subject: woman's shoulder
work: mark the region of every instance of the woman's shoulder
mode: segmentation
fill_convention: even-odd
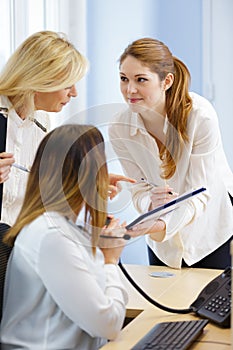
[[[112,139],[116,137],[123,137],[125,133],[127,136],[129,131],[129,127],[132,123],[131,124],[132,118],[132,112],[128,107],[125,107],[120,111],[116,113],[113,117],[113,118],[109,123],[108,132],[110,139]]]
[[[27,237],[31,236],[32,237],[34,236],[38,238],[39,241],[40,237],[39,231],[40,232],[44,234],[42,235],[46,235],[46,232],[50,230],[51,228],[58,227],[58,219],[60,222],[61,218],[58,213],[53,212],[50,215],[46,215],[47,213],[42,214],[37,217],[25,226],[24,227],[21,231],[23,234],[19,236],[23,238],[24,237],[28,238]],[[24,235],[24,232],[30,232],[30,235]]]
[[[212,107],[213,109],[213,107],[210,101],[205,97],[195,92],[189,92],[189,94],[192,100],[193,106],[194,107],[196,108],[204,106],[208,107]]]
[[[114,122],[118,122],[125,121],[131,118],[132,116],[132,112],[126,104],[126,106],[124,105],[121,110],[114,114],[112,121]]]
[[[8,108],[12,105],[11,104],[7,96],[0,95],[0,107],[4,108]]]
[[[17,237],[16,242],[18,249],[29,252],[32,250],[37,254],[39,254],[41,246],[49,242],[51,243],[64,245],[66,241],[67,242],[74,241],[76,242],[77,238],[77,229],[75,233],[70,226],[66,218],[60,214],[56,212],[47,212],[42,214],[28,224],[22,229]]]
[[[206,98],[194,92],[190,92],[189,94],[192,100],[192,113],[201,117],[208,118],[216,118],[217,116],[216,112],[211,102]]]
[[[42,236],[54,229],[59,229],[66,221],[66,219],[60,214],[54,211],[55,212],[46,212],[40,215],[33,220],[25,226],[22,230],[22,232],[29,232],[30,230],[30,235],[33,236],[33,235],[37,237],[39,240],[39,236]]]

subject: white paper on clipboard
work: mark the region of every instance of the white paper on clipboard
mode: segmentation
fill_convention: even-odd
[[[206,188],[205,187],[201,187],[188,192],[186,192],[173,200],[165,204],[145,213],[140,215],[134,220],[126,226],[127,231],[128,230],[132,229],[133,226],[147,222],[149,223],[153,223],[153,221],[159,218],[159,217],[172,211],[179,207],[179,205],[184,203],[184,202],[206,190]]]

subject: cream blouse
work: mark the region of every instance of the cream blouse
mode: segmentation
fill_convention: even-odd
[[[178,162],[175,174],[166,183],[180,194],[199,187],[207,187],[206,191],[182,205],[173,212],[166,214],[162,218],[166,223],[166,236],[163,242],[155,242],[148,235],[146,239],[148,244],[158,257],[166,264],[175,268],[181,268],[182,258],[189,265],[194,264],[212,252],[224,243],[233,235],[233,210],[228,193],[233,194],[233,175],[228,163],[223,149],[217,115],[211,104],[204,98],[194,93],[190,93],[193,103],[193,107],[188,119],[188,132],[189,140],[186,144],[181,157]],[[143,121],[138,114],[127,109],[115,117],[109,128],[109,138],[127,176],[132,177],[139,181],[142,177],[163,187],[165,182],[161,178],[161,161],[157,144],[145,128]],[[133,186],[133,201],[136,208],[139,212],[147,212],[150,202],[150,188],[144,184]],[[163,131],[165,135],[168,128],[168,121],[165,117]]]
[[[37,126],[34,122],[28,119],[22,120],[17,114],[14,109],[11,109],[11,102],[4,96],[0,96],[0,106],[5,107],[9,109],[7,124],[6,152],[13,153],[16,163],[30,169],[34,159],[34,157],[40,142],[46,134],[42,129]],[[3,200],[1,221],[11,225],[14,223],[21,207],[25,192],[28,175],[28,173],[11,166],[11,170],[9,178],[3,185]],[[44,111],[36,111],[34,117],[48,130],[50,126],[49,121],[49,113]]]

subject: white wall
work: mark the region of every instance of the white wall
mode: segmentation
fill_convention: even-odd
[[[218,114],[220,127],[222,134],[224,148],[231,168],[233,171],[233,91],[232,87],[233,77],[232,59],[233,55],[233,45],[232,41],[233,25],[233,0],[207,0],[203,2],[203,95],[209,99],[213,104]]]

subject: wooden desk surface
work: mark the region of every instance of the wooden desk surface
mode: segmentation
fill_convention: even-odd
[[[176,309],[183,309],[188,308],[196,298],[205,285],[222,272],[221,270],[186,268],[179,270],[172,269],[167,267],[130,265],[123,265],[126,269],[140,287],[155,300],[161,304]],[[117,339],[106,344],[101,350],[129,350],[134,345],[157,323],[167,321],[176,321],[198,319],[194,314],[178,314],[166,312],[156,307],[143,298],[123,275],[122,277],[129,293],[129,301],[127,307],[127,316],[133,320],[125,326],[120,333]],[[202,336],[192,345],[192,349],[197,350],[229,350],[233,348],[231,345],[231,330],[221,328],[209,323],[205,328]],[[162,278],[150,277],[149,272],[169,272],[175,275],[167,278]]]

